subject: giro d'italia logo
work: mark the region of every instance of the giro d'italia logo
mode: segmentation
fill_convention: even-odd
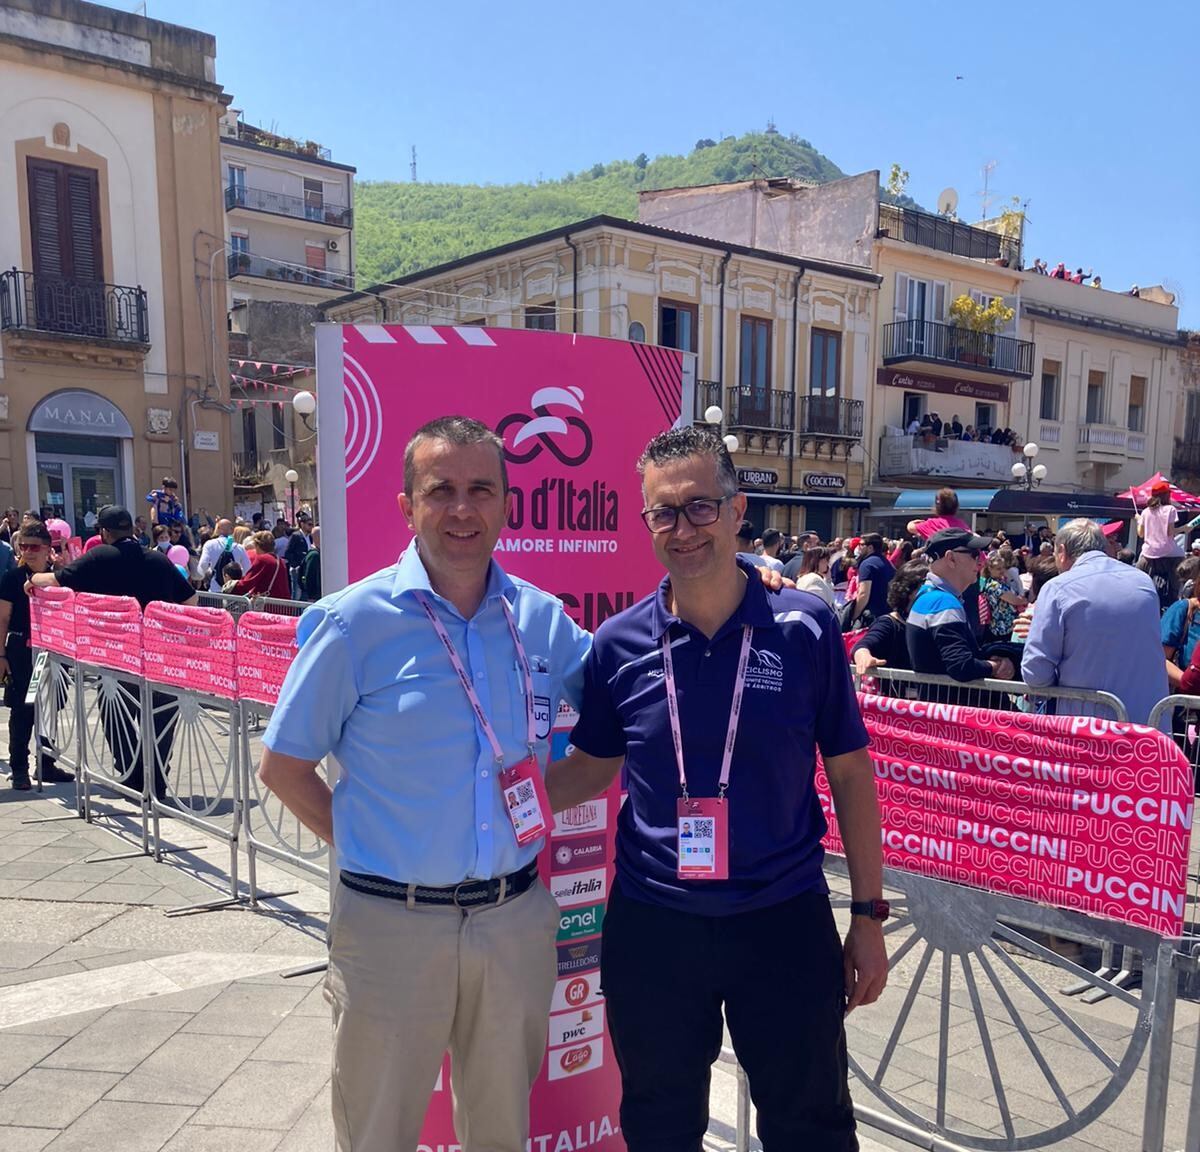
[[[584,393],[579,387],[541,387],[530,398],[531,414],[513,413],[506,416],[498,423],[496,431],[505,441],[505,456],[510,462],[524,464],[536,459],[545,449],[565,466],[582,465],[590,456],[593,445],[591,430],[582,418]],[[569,408],[580,415],[559,415],[554,409]]]

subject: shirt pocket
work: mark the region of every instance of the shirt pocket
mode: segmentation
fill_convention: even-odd
[[[548,671],[532,671],[533,706],[534,728],[537,740],[542,741],[548,739],[553,719],[552,678]],[[518,663],[514,662],[510,677],[510,690],[514,737],[524,745],[527,732],[527,719],[524,675]]]

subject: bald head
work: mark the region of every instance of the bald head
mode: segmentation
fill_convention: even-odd
[[[227,536],[231,534],[234,526],[231,520],[227,518],[222,518],[217,521],[215,528],[217,534],[223,536]]]

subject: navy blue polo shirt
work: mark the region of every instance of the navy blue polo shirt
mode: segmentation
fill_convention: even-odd
[[[570,741],[594,757],[625,756],[628,796],[617,821],[617,870],[623,892],[640,900],[702,915],[725,915],[767,907],[806,891],[826,891],[821,841],[827,829],[814,786],[815,748],[828,758],[863,748],[869,744],[851,681],[841,634],[831,610],[816,596],[796,590],[768,593],[753,567],[740,565],[750,574],[740,608],[711,639],[668,612],[666,579],[655,593],[600,625],[587,663],[580,718]],[[670,634],[689,792],[694,797],[716,796],[744,623],[753,626],[752,647],[728,789],[730,877],[727,881],[682,881],[677,878],[676,802],[681,794],[666,705],[661,637]]]

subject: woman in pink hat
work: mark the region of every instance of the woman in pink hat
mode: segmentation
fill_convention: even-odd
[[[1177,596],[1175,572],[1185,552],[1175,538],[1178,521],[1178,511],[1172,501],[1171,487],[1168,481],[1160,480],[1153,485],[1146,508],[1136,518],[1138,536],[1143,542],[1138,567],[1150,575],[1158,592],[1162,612],[1171,606]]]

